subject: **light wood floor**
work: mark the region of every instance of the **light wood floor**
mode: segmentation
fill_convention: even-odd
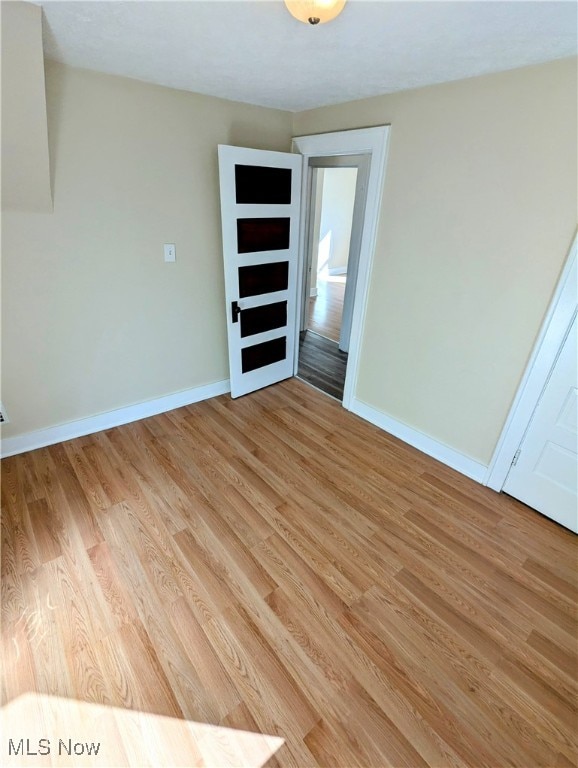
[[[318,295],[310,299],[309,318],[308,328],[316,333],[335,341],[339,341],[342,317],[345,283],[335,279],[323,280],[318,278]]]
[[[576,760],[576,537],[511,499],[481,487],[344,411],[339,404],[294,379],[234,401],[225,396],[125,426],[2,461],[2,524],[3,700],[31,691],[282,737],[284,742],[267,766],[312,766],[493,766],[572,766]]]

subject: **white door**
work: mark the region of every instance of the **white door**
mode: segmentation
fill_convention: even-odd
[[[237,397],[292,376],[294,370],[298,254],[302,159],[300,155],[219,145],[220,190],[231,395]]]
[[[578,534],[578,499],[577,495],[578,473],[577,443],[578,439],[577,420],[578,397],[576,316],[575,315],[568,333],[543,391],[504,485],[503,490]]]

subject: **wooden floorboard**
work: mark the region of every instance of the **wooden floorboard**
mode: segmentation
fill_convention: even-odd
[[[577,537],[512,499],[488,490],[343,410],[338,403],[294,379],[235,400],[223,396],[138,422],[2,461],[2,702],[15,707],[31,693],[69,707],[59,733],[81,726],[74,707],[102,705],[115,718],[90,720],[93,740],[103,739],[103,764],[140,765],[259,765],[280,766],[437,766],[564,766],[577,765]],[[254,732],[267,735],[257,746],[220,735],[208,754],[206,723],[221,727],[219,734]],[[16,710],[32,738],[52,736]],[[126,726],[123,714],[154,719]]]
[[[342,319],[345,284],[343,277],[330,277],[326,280],[319,277],[317,284],[317,296],[309,299],[309,316],[307,328],[318,334],[334,341],[339,341]]]
[[[298,377],[340,401],[343,399],[343,394],[348,354],[339,350],[338,343],[310,331],[300,333]]]

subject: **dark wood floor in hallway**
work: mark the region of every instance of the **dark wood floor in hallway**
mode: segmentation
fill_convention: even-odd
[[[5,702],[29,691],[277,736],[284,742],[266,766],[376,766],[566,767],[576,764],[576,596],[576,537],[516,501],[484,488],[357,418],[304,383],[294,379],[236,400],[224,396],[127,425],[2,461],[2,695]]]
[[[343,399],[343,395],[348,355],[338,349],[338,343],[310,331],[305,331],[300,334],[298,377],[340,401]]]

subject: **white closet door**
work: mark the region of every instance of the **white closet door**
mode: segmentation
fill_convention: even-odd
[[[578,441],[577,418],[578,405],[576,316],[574,317],[568,333],[535,410],[503,488],[505,492],[518,499],[578,534],[578,462],[577,447]]]

